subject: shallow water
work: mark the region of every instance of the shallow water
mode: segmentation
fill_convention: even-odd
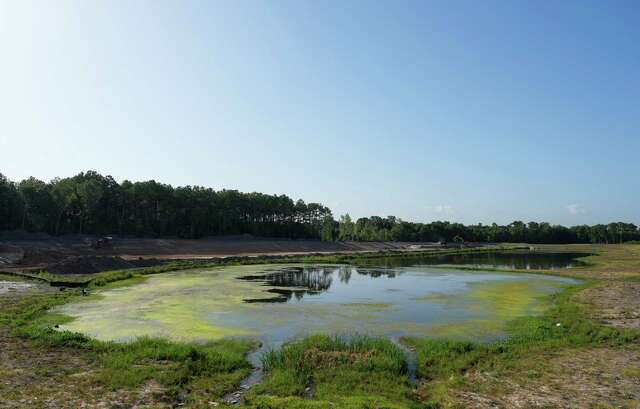
[[[385,258],[383,264],[387,266],[412,266],[417,265],[440,266],[458,266],[478,268],[514,270],[540,270],[567,269],[587,265],[578,258],[588,256],[588,253],[557,253],[522,251],[511,251],[507,252],[484,252],[435,255],[419,259],[413,258]],[[380,260],[374,262],[380,264]]]
[[[262,341],[265,348],[276,347],[288,340],[314,333],[363,333],[394,338],[406,335],[492,340],[503,335],[507,321],[520,316],[540,313],[546,306],[542,296],[561,290],[563,286],[576,283],[573,279],[531,274],[452,270],[446,270],[425,266],[382,268],[359,268],[351,266],[251,265],[167,273],[153,276],[140,284],[103,291],[87,300],[62,306],[56,311],[75,317],[63,329],[82,332],[103,340],[126,340],[143,335],[158,336],[187,341],[213,340],[225,337],[253,337]]]

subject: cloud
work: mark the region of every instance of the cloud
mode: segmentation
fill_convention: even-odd
[[[566,206],[566,208],[569,214],[573,215],[584,214],[586,213],[586,210],[582,205],[578,204],[570,204]]]

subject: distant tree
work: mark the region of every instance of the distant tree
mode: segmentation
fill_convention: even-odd
[[[295,201],[286,195],[269,195],[255,192],[243,193],[236,190],[214,190],[206,187],[188,186],[175,187],[152,180],[139,182],[124,181],[118,184],[111,176],[104,176],[94,171],[87,171],[71,177],[54,179],[48,183],[34,178],[28,178],[16,184],[0,173],[0,230],[24,229],[30,231],[43,231],[53,234],[77,233],[100,234],[113,233],[153,237],[172,236],[194,238],[217,235],[250,234],[260,236],[336,240],[451,241],[458,237],[471,241],[492,242],[569,243],[619,243],[640,239],[640,231],[635,224],[619,222],[603,225],[567,227],[545,223],[515,221],[507,226],[479,224],[467,226],[446,221],[423,223],[406,222],[394,216],[361,217],[355,223],[347,213],[336,223],[329,208],[319,203],[306,203],[302,200]]]
[[[0,173],[0,230],[12,230],[16,229],[20,226],[24,212],[24,204],[18,192],[18,190],[15,184],[7,179],[4,175]]]
[[[348,240],[355,240],[355,225],[352,220],[349,214],[344,214],[346,215],[341,216],[339,223],[338,232],[338,236],[339,240],[343,241]]]
[[[321,234],[321,240],[326,241],[333,241],[334,239],[334,221],[332,217],[325,217],[323,221],[322,229]]]
[[[22,230],[39,231],[47,231],[49,227],[50,213],[53,208],[53,203],[50,191],[50,186],[46,183],[33,177],[31,177],[20,182],[18,186],[18,190],[23,203],[23,214],[21,224]]]

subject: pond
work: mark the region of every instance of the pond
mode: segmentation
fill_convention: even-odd
[[[151,276],[143,283],[101,291],[98,296],[60,307],[57,311],[75,318],[62,328],[85,333],[100,339],[124,341],[141,335],[160,336],[183,341],[215,340],[225,337],[250,337],[259,339],[265,348],[277,347],[286,341],[314,333],[363,333],[394,338],[406,335],[491,340],[504,336],[507,322],[517,317],[541,313],[545,307],[543,297],[579,281],[568,278],[536,274],[442,269],[421,264],[412,266],[384,267],[360,267],[340,265],[258,265],[224,267],[167,273]]]

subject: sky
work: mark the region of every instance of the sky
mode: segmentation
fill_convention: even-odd
[[[446,220],[465,223],[546,221],[568,225],[623,221],[640,223],[640,3],[636,1],[335,1],[90,1],[0,1],[0,173],[15,181],[32,176],[48,181],[92,169],[119,180],[154,180],[175,185],[194,185],[287,195],[328,205],[336,216],[349,212],[353,217],[395,215],[410,221]]]

